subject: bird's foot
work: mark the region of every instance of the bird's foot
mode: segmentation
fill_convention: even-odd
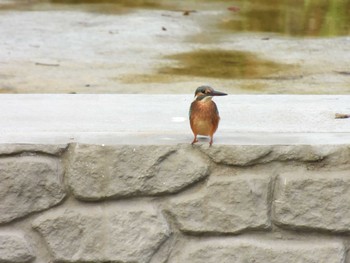
[[[196,143],[197,142],[198,142],[197,138],[194,138],[194,139],[191,144],[192,145]]]

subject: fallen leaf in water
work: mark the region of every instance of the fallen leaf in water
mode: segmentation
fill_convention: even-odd
[[[350,71],[334,71],[337,73],[343,75],[350,75]]]
[[[240,8],[236,6],[232,6],[227,8],[229,11],[236,12],[240,11]]]
[[[40,66],[46,66],[57,67],[61,65],[57,64],[49,63],[44,63],[36,62],[35,65]]]
[[[196,10],[184,10],[183,13],[184,16],[187,16],[191,14],[192,13],[196,12]]]
[[[336,119],[339,119],[350,118],[350,114],[346,114],[336,113],[335,116]]]

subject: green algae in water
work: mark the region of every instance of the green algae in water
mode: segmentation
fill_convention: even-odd
[[[107,14],[114,15],[122,14],[141,9],[145,9],[160,10],[174,7],[171,5],[167,5],[165,1],[149,0],[137,0],[133,1],[125,0],[37,0],[30,2],[21,2],[9,4],[0,5],[0,10],[7,11],[11,10],[26,11],[46,11],[69,10],[97,13]]]
[[[80,8],[85,11],[92,12],[108,14],[119,14],[126,13],[132,11],[136,9],[152,9],[156,10],[162,8],[162,4],[158,1],[146,0],[137,0],[133,1],[123,0],[116,1],[118,0],[49,0],[50,3],[55,4],[61,5],[72,6],[75,8]]]
[[[291,66],[287,65],[281,64],[260,58],[253,53],[239,51],[217,50],[198,50],[196,51],[183,53],[167,56],[166,58],[175,60],[178,62],[174,62],[174,66],[168,66],[160,69],[158,73],[160,74],[193,76],[228,79],[238,79],[261,78],[287,69]]]
[[[240,7],[240,11],[231,13],[231,17],[221,20],[218,27],[237,32],[268,32],[284,34],[284,35],[301,37],[305,36],[312,37],[326,37],[348,35],[350,34],[350,0],[241,0],[236,2],[238,7]]]
[[[157,8],[161,5],[160,1],[144,0],[132,0],[134,1],[126,0],[49,0],[49,2],[59,4],[76,4],[74,5],[82,4],[111,4],[132,8]]]
[[[200,4],[195,0],[184,1],[174,0],[175,1],[167,0],[34,0],[0,4],[0,10],[58,10],[77,10],[107,14],[122,14],[137,10],[145,9],[158,10],[197,10],[196,17],[202,16],[204,10],[215,10],[219,12],[218,16],[208,22],[213,28],[208,29],[208,25],[205,25],[208,35],[212,35],[219,30],[224,29],[218,36],[223,36],[229,32],[267,32],[299,37],[323,37],[344,36],[350,34],[350,0],[236,0],[232,1],[224,0],[217,1],[211,0],[203,0]],[[234,12],[227,10],[231,7],[235,7],[238,10]]]

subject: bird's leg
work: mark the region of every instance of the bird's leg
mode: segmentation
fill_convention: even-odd
[[[194,138],[191,144],[193,145],[194,143],[198,142],[197,137],[197,133],[196,135],[195,133]]]
[[[210,136],[210,139],[209,146],[212,146],[213,140],[213,136]]]

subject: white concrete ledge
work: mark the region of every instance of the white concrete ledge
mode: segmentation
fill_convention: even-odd
[[[62,95],[39,95],[0,95],[0,143],[35,143],[52,144],[72,142],[103,144],[166,144],[189,143],[192,139],[192,135],[188,121],[188,108],[193,98],[193,94],[179,95],[139,95],[135,94],[97,95]],[[214,144],[348,144],[350,140],[350,119],[334,119],[335,113],[350,113],[350,95],[343,95],[231,95],[224,97],[215,98],[222,118],[219,129],[214,138]],[[206,138],[199,142],[207,143]]]

